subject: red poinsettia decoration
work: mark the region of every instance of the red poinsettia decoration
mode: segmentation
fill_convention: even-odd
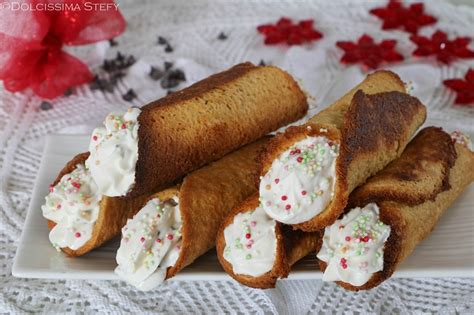
[[[398,0],[390,0],[386,7],[381,7],[370,10],[370,13],[378,17],[383,20],[382,29],[401,29],[414,34],[416,33],[420,27],[436,23],[437,19],[431,15],[425,14],[423,3],[414,3],[407,7],[403,6],[402,2]]]
[[[414,35],[410,37],[410,40],[416,44],[417,48],[412,54],[416,56],[429,56],[434,55],[440,61],[446,64],[448,64],[458,58],[474,58],[474,51],[470,50],[468,46],[471,40],[469,37],[458,37],[452,40],[450,40],[445,32],[438,30],[429,38],[424,36]]]
[[[344,54],[341,59],[341,63],[361,63],[371,69],[376,69],[382,62],[390,62],[401,61],[405,58],[401,54],[397,52],[395,48],[396,44],[396,40],[383,40],[379,43],[375,43],[371,36],[364,34],[359,38],[357,42],[341,41],[336,42],[337,46],[344,50]]]
[[[272,45],[280,43],[285,43],[289,45],[298,45],[323,38],[323,34],[314,29],[314,22],[312,19],[299,21],[298,23],[294,23],[290,18],[283,17],[275,24],[268,24],[257,26],[257,31],[264,35],[265,39],[264,43],[268,45]]]
[[[469,69],[466,73],[464,79],[449,79],[443,81],[444,85],[453,90],[458,94],[456,98],[455,103],[462,104],[474,104],[474,69]]]
[[[112,38],[123,32],[125,28],[125,21],[113,0],[67,0],[53,3],[46,0],[32,0],[22,2],[22,6],[15,10],[15,1],[11,1],[0,10],[0,78],[3,82],[6,89],[12,92],[21,91],[30,87],[38,96],[46,98],[53,98],[63,94],[69,88],[91,81],[93,76],[87,66],[78,59],[62,50],[63,45],[84,45]]]

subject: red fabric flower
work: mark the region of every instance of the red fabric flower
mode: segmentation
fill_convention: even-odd
[[[313,25],[314,21],[311,19],[307,20],[303,20],[295,24],[290,18],[282,17],[275,25],[271,24],[259,25],[256,30],[264,35],[265,39],[264,43],[268,45],[272,45],[280,43],[286,43],[289,45],[298,45],[319,39],[323,37],[323,34],[315,30]]]
[[[438,30],[430,38],[423,36],[414,35],[410,37],[410,40],[415,43],[418,47],[412,54],[416,56],[426,56],[435,55],[438,60],[446,64],[448,64],[458,58],[474,58],[474,51],[470,50],[468,46],[471,39],[468,37],[458,37],[453,40],[449,40],[447,35],[445,32]]]
[[[462,104],[474,104],[474,69],[469,69],[466,73],[464,79],[449,79],[443,81],[444,85],[453,90],[458,94],[456,98],[455,103]]]
[[[125,28],[125,21],[112,0],[66,0],[59,2],[50,2],[46,0],[30,0],[22,2],[22,9],[15,10],[15,1],[10,1],[10,9],[0,10],[0,80],[4,81],[5,88],[11,92],[15,92],[30,88],[40,97],[53,98],[63,94],[67,89],[90,81],[94,77],[87,66],[78,59],[62,50],[62,45],[82,45],[112,38],[123,32]]]
[[[383,20],[382,29],[402,29],[415,35],[420,27],[436,23],[437,19],[430,15],[424,14],[424,7],[423,3],[413,3],[408,7],[404,7],[400,1],[394,0],[390,0],[386,7],[374,8],[369,12]]]
[[[358,39],[357,43],[346,41],[340,41],[336,42],[337,46],[344,50],[344,54],[341,59],[341,63],[357,63],[359,62],[372,69],[376,69],[382,62],[388,62],[401,61],[405,58],[395,50],[396,40],[383,40],[378,44],[374,42],[373,38],[365,34]]]

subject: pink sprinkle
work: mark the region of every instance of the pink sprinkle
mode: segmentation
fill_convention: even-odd
[[[351,239],[351,237],[350,236],[346,236],[345,239],[348,243]]]
[[[347,269],[347,265],[346,264],[342,264],[342,268],[345,269]]]
[[[173,240],[173,235],[172,234],[168,234],[167,237],[168,240]]]
[[[296,152],[293,150],[291,152],[290,150],[290,155],[295,155]]]
[[[124,122],[121,127],[122,129],[126,129],[126,126]]]
[[[300,163],[303,161],[303,156],[302,158],[301,156],[297,158],[297,162]]]
[[[287,204],[285,207],[286,210],[290,210],[291,209],[291,205]]]
[[[252,247],[252,243],[251,245],[250,243],[245,246],[249,249]]]
[[[91,138],[95,141],[97,141],[98,137],[95,135]]]
[[[280,180],[281,179],[277,178],[274,180],[276,185],[277,184],[278,184]]]
[[[73,182],[72,185],[74,187],[77,189],[80,189],[81,188],[81,184],[77,182]]]
[[[340,264],[346,264],[346,262],[347,262],[345,258],[341,258],[340,262],[342,263]]]
[[[157,243],[161,243],[161,239],[159,238],[157,238],[156,241]]]
[[[248,233],[244,236],[248,239],[250,239],[251,235],[252,234]]]
[[[255,227],[257,223],[256,221],[253,221],[249,224],[253,227]]]
[[[303,196],[307,194],[308,193],[304,190],[302,191],[301,192],[301,193]]]
[[[366,237],[360,238],[360,241],[364,242],[368,242],[370,240],[369,236],[364,236]]]
[[[52,192],[53,192],[54,188],[55,187],[51,184],[49,187],[49,191]]]
[[[62,205],[61,207],[61,204],[58,204],[56,207],[58,210],[61,209]]]
[[[280,198],[284,201],[288,199],[289,198],[285,195],[284,195]]]
[[[144,236],[143,238],[142,236],[140,239],[140,243],[141,241],[143,243],[145,240]]]
[[[81,237],[81,233],[80,232],[76,232],[75,235],[76,238],[80,238]]]
[[[301,150],[300,149],[296,149],[295,152],[296,154],[300,154],[301,152]]]
[[[249,240],[249,244],[252,244],[250,245],[254,244],[254,240]]]

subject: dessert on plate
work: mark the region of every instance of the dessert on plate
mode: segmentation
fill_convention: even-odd
[[[165,280],[171,278],[199,257],[215,246],[217,231],[222,221],[235,205],[241,202],[257,191],[254,181],[258,168],[257,155],[270,138],[266,137],[254,143],[248,145],[184,177],[183,181],[178,185],[153,194],[145,205],[123,228],[121,241],[116,258],[118,265],[115,272],[123,279],[142,290],[150,290],[157,286]]]
[[[356,187],[364,183],[366,179],[383,169],[386,165],[401,154],[409,140],[426,118],[426,109],[420,101],[405,92],[404,84],[395,73],[388,71],[376,71],[336,102],[313,117],[305,125],[288,127],[284,133],[273,138],[260,157],[261,167],[259,190],[262,207],[268,215],[278,221],[306,231],[315,231],[333,223],[342,212],[347,203],[348,196]]]
[[[318,246],[319,266],[324,273],[323,280],[332,281],[349,290],[355,291],[369,289],[377,286],[390,277],[399,266],[413,251],[418,244],[432,232],[439,219],[462,192],[474,179],[474,153],[469,148],[465,137],[460,137],[458,132],[453,138],[439,128],[429,127],[422,130],[409,144],[401,156],[376,175],[371,178],[351,194],[349,204],[341,218],[331,225],[325,228],[324,236]]]
[[[291,266],[299,260],[315,250],[321,236],[319,232],[304,232],[300,230],[294,230],[289,226],[280,223],[269,217],[260,205],[258,194],[255,194],[242,203],[235,207],[223,222],[219,231],[216,245],[218,258],[225,271],[233,278],[239,282],[250,287],[266,289],[275,287],[277,280],[288,276]]]
[[[86,163],[100,191],[107,196],[135,196],[147,193],[152,193],[168,187],[188,173],[237,149],[246,144],[253,142],[267,134],[304,116],[308,107],[306,97],[292,77],[277,67],[267,66],[255,66],[250,63],[242,63],[225,71],[211,76],[188,87],[142,107],[130,109],[127,113],[111,113],[105,120],[105,127],[98,128],[93,132],[90,147],[90,155]]]
[[[83,153],[76,156],[66,164],[50,187],[50,193],[46,196],[45,203],[42,207],[43,216],[48,220],[48,225],[50,229],[49,238],[54,247],[70,256],[81,256],[98,247],[119,234],[127,219],[140,209],[146,199],[145,195],[134,198],[117,198],[104,196],[99,193],[97,187],[84,163],[90,153]]]

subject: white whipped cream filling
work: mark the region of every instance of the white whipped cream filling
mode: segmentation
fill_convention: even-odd
[[[138,157],[138,132],[139,124],[137,119],[141,111],[137,108],[129,108],[127,112],[123,114],[119,113],[112,113],[107,116],[103,127],[98,127],[93,131],[89,147],[90,155],[86,161],[86,165],[90,170],[93,178],[102,194],[108,196],[122,196],[126,195],[133,185],[135,180],[135,170]]]
[[[275,232],[276,221],[269,217],[261,207],[257,207],[255,210],[237,214],[234,218],[233,223],[227,226],[224,231],[224,236],[226,244],[224,251],[224,257],[232,266],[234,273],[252,276],[256,277],[264,274],[272,269],[276,258],[276,252],[277,244]]]
[[[180,214],[178,197],[166,200],[162,200],[155,198],[151,200],[131,219],[129,219],[126,225],[122,230],[122,239],[116,257],[118,265],[114,272],[124,280],[141,290],[150,290],[161,284],[165,280],[167,268],[173,266],[179,257],[182,240],[181,231],[182,223]]]
[[[73,250],[80,248],[91,238],[94,225],[99,215],[101,197],[88,169],[82,164],[78,164],[75,169],[71,173],[64,175],[56,185],[50,187],[50,192],[45,199],[45,203],[42,207],[43,217],[56,223],[53,229],[50,231],[49,238],[54,247],[58,249],[67,247]]]
[[[309,220],[323,211],[333,198],[336,179],[335,166],[339,150],[339,145],[323,136],[309,136],[296,143],[289,149],[281,154],[278,158],[274,160],[269,170],[261,179],[259,190],[261,204],[268,215],[278,221],[287,224],[298,224]]]
[[[327,263],[327,267],[323,275],[323,281],[342,281],[355,286],[365,285],[374,273],[383,269],[383,262],[384,246],[386,241],[390,234],[391,228],[379,220],[379,208],[375,203],[371,203],[362,208],[354,208],[347,213],[339,220],[330,226],[326,227],[323,239],[323,244],[317,256],[321,260]]]
[[[471,138],[466,134],[459,131],[455,131],[451,133],[452,142],[453,141],[465,147],[471,151],[473,151],[473,148]]]

